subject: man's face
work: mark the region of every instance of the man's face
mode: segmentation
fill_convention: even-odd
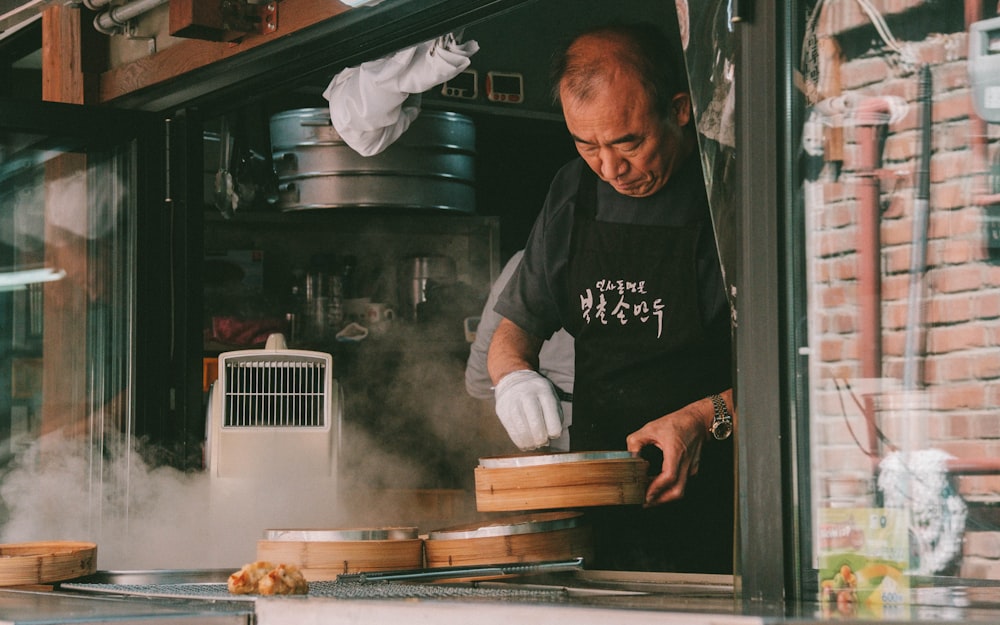
[[[575,100],[563,87],[560,93],[566,124],[579,153],[595,173],[622,195],[633,197],[643,197],[651,195],[663,187],[684,155],[682,126],[689,122],[690,102],[686,93],[674,96],[673,110],[668,119],[661,119],[636,79],[621,75],[611,83],[610,87],[588,101]]]

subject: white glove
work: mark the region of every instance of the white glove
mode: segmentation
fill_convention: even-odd
[[[562,432],[562,411],[559,399],[551,382],[546,378],[533,370],[518,370],[505,375],[495,387],[495,401],[497,414],[511,439],[520,450],[534,449],[548,444],[550,439],[558,438]]]

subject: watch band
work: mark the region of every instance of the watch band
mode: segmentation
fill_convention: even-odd
[[[710,396],[713,403],[714,413],[713,422],[710,430],[714,438],[718,440],[724,440],[732,434],[733,428],[733,418],[727,407],[724,399],[718,394],[714,394]]]

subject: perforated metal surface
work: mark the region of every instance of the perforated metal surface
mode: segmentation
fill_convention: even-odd
[[[439,599],[453,598],[472,599],[514,599],[525,601],[559,602],[568,599],[567,593],[562,588],[544,589],[524,589],[486,588],[470,585],[448,584],[409,584],[396,582],[326,581],[310,582],[308,597],[319,597],[345,599]],[[256,595],[237,595],[229,593],[225,583],[170,584],[106,584],[72,583],[62,585],[62,589],[91,593],[215,600],[253,601],[260,597]]]

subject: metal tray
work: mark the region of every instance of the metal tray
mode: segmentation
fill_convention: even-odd
[[[485,524],[472,524],[450,528],[446,528],[429,532],[428,540],[448,540],[508,536],[561,530],[574,528],[580,526],[582,522],[582,514],[572,512],[558,511],[519,515],[498,520]]]
[[[142,570],[98,570],[89,575],[66,581],[63,585],[70,583],[78,584],[147,585],[202,584],[226,583],[230,575],[240,567],[229,569],[164,569]]]
[[[419,538],[417,527],[387,527],[385,528],[351,528],[322,530],[318,529],[270,529],[266,531],[265,538],[271,541],[329,542],[347,541],[390,540],[411,540]]]
[[[629,451],[585,451],[583,452],[532,453],[527,454],[489,457],[479,458],[479,466],[485,468],[504,468],[534,466],[587,461],[630,459],[636,457]]]

